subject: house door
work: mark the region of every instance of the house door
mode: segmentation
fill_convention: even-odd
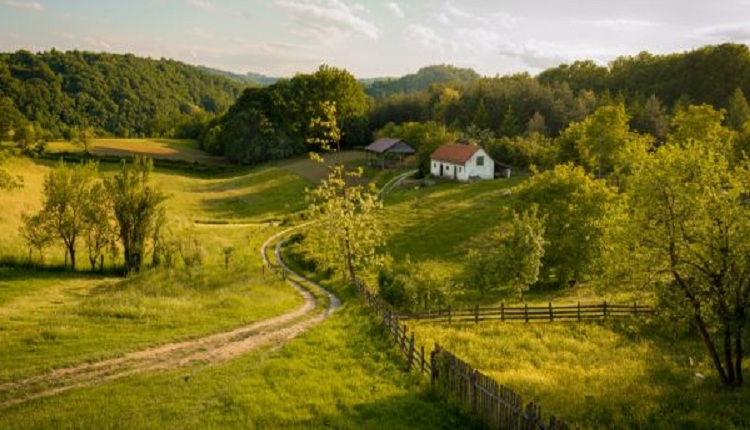
[[[444,164],[443,166],[442,162],[440,165],[439,176],[442,177],[443,175]]]
[[[453,171],[453,179],[456,180],[457,180],[457,176],[458,168],[457,166],[454,166]]]

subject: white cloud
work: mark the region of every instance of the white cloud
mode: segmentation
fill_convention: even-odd
[[[436,50],[440,52],[444,52],[446,47],[446,41],[436,32],[432,28],[417,24],[412,24],[406,27],[405,32],[407,36],[414,39],[426,48]]]
[[[372,23],[361,17],[356,13],[369,12],[364,6],[356,5],[351,7],[340,0],[299,0],[295,1],[281,0],[276,2],[277,7],[290,13],[294,20],[299,35],[324,40],[343,37],[353,33],[359,33],[371,39],[379,39],[380,29]]]
[[[188,0],[187,2],[189,5],[194,7],[205,11],[209,11],[214,9],[214,5],[210,2],[205,0]]]
[[[585,21],[582,23],[592,25],[596,27],[620,30],[638,30],[655,27],[658,25],[651,21],[631,19],[604,19],[606,20]]]
[[[88,43],[91,47],[105,51],[110,51],[112,50],[112,46],[104,40],[91,37],[88,37],[84,39],[86,43]]]
[[[394,2],[388,2],[387,6],[394,14],[400,18],[404,18],[405,14],[403,10],[399,4]]]
[[[11,8],[22,9],[39,12],[46,10],[45,6],[35,1],[32,2],[16,0],[6,0],[5,4]]]
[[[444,7],[443,7],[446,12],[455,17],[460,18],[474,18],[475,16],[467,11],[461,9],[450,3],[445,3]]]
[[[436,18],[438,22],[444,25],[448,25],[452,24],[450,19],[445,13],[441,12],[437,14],[435,18]]]
[[[715,42],[746,42],[750,41],[750,23],[734,23],[732,24],[727,24],[703,27],[695,30],[692,35],[692,37],[706,39]]]

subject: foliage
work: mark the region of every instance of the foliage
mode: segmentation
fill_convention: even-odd
[[[711,146],[715,150],[725,154],[731,151],[734,135],[732,131],[723,125],[725,110],[717,110],[711,106],[705,105],[691,105],[676,112],[672,120],[671,129],[667,139],[668,144],[684,147],[691,146],[695,141],[704,146]]]
[[[548,283],[554,274],[557,284],[564,286],[581,281],[586,276],[595,273],[597,269],[597,261],[601,254],[604,246],[606,220],[614,197],[613,191],[602,181],[593,179],[581,168],[566,163],[544,172],[535,174],[530,180],[520,186],[517,192],[518,205],[522,210],[538,205],[538,216],[545,219],[544,236],[545,244],[540,278]]]
[[[99,270],[103,271],[105,251],[109,251],[113,256],[118,252],[117,243],[117,232],[114,225],[112,203],[108,197],[107,190],[102,182],[97,181],[90,187],[88,200],[82,209],[83,213],[83,231],[84,239],[88,252],[89,262],[91,266],[91,271],[95,270],[97,262],[99,263]]]
[[[46,175],[44,184],[42,209],[37,216],[26,217],[24,231],[30,245],[41,252],[47,237],[54,237],[62,241],[66,249],[66,257],[70,258],[70,270],[76,270],[76,252],[80,237],[85,239],[92,230],[91,212],[94,205],[100,205],[104,195],[101,189],[94,190],[97,172],[97,164],[92,162],[82,163],[72,168],[68,168],[62,160],[58,165]],[[107,216],[98,213],[94,216]]]
[[[455,141],[458,136],[454,133],[450,132],[444,125],[434,122],[419,123],[413,122],[409,122],[398,125],[394,123],[390,123],[375,133],[377,137],[385,137],[398,138],[406,142],[416,149],[417,153],[419,170],[422,175],[429,174],[430,168],[430,156],[441,145]]]
[[[631,196],[633,219],[640,233],[633,238],[639,246],[637,254],[641,265],[655,275],[661,293],[670,297],[668,311],[690,316],[705,344],[723,385],[734,388],[743,384],[742,361],[746,354],[743,348],[750,309],[750,228],[747,196],[750,191],[750,162],[746,159],[734,164],[726,147],[692,139],[684,139],[685,128],[678,128],[674,141],[681,141],[681,145],[666,145],[655,152],[636,173]],[[716,135],[708,132],[708,139]]]
[[[750,106],[741,88],[737,87],[735,90],[729,100],[727,110],[727,118],[728,126],[734,130],[741,131],[746,123],[750,120]]]
[[[321,225],[311,230],[305,242],[314,250],[313,257],[320,262],[323,269],[341,270],[353,283],[357,278],[357,273],[365,267],[378,264],[380,260],[380,248],[383,243],[383,231],[375,212],[382,206],[372,185],[368,186],[352,183],[362,178],[363,172],[361,168],[348,172],[343,165],[331,166],[328,178],[318,187],[308,191],[309,210],[312,218],[318,221]]]
[[[106,186],[107,192],[111,200],[124,254],[126,272],[138,272],[141,267],[146,249],[146,244],[151,235],[158,217],[158,207],[168,197],[150,182],[150,178],[154,163],[149,159],[137,156],[132,163],[122,162],[120,171],[112,178],[107,179]]]
[[[471,82],[480,77],[473,69],[458,68],[448,65],[433,65],[419,69],[416,73],[407,75],[397,79],[392,79],[376,81],[366,88],[366,92],[371,96],[377,98],[384,98],[395,94],[422,91],[428,90],[431,86],[439,84],[459,84]]]
[[[335,120],[343,145],[362,145],[368,137],[363,125],[366,121],[365,116],[369,108],[367,98],[361,86],[351,74],[344,70],[323,65],[314,74],[299,74],[288,80],[282,80],[265,88],[247,88],[227,114],[209,124],[202,140],[204,148],[215,154],[221,154],[241,163],[252,164],[284,158],[301,153],[318,143],[308,138],[318,139],[321,132],[321,120],[330,125]]]
[[[15,124],[33,122],[56,138],[69,138],[71,131],[84,124],[98,132],[123,137],[186,137],[184,130],[197,118],[207,115],[215,115],[227,109],[240,93],[241,85],[223,77],[212,75],[195,67],[171,60],[158,60],[139,58],[129,54],[124,55],[75,51],[62,52],[54,50],[33,54],[24,50],[0,55],[0,119],[9,105],[5,99],[12,100]],[[6,130],[4,118],[0,120],[0,140]]]
[[[6,151],[0,150],[0,190],[11,190],[23,187],[23,179],[21,176],[14,174],[7,170],[7,168],[3,167],[8,157]]]
[[[452,277],[450,272],[440,268],[438,263],[430,260],[415,262],[407,255],[402,261],[395,263],[392,260],[381,268],[378,275],[379,294],[384,300],[402,310],[409,312],[445,307],[451,304],[460,287]]]
[[[532,204],[531,208],[520,214],[513,212],[512,219],[508,225],[497,227],[482,235],[479,245],[469,251],[466,261],[465,270],[466,288],[479,290],[482,295],[506,286],[511,288],[521,296],[534,284],[538,281],[544,252],[544,219],[540,219],[537,214],[537,206]]]
[[[572,123],[562,134],[559,139],[561,150],[561,160],[570,161],[571,155],[564,151],[570,151],[571,144],[574,149],[574,153],[589,173],[596,174],[599,178],[612,175],[616,178],[623,177],[629,172],[630,166],[645,156],[646,152],[653,144],[653,139],[631,131],[629,127],[629,119],[623,104],[612,106],[602,106],[582,121],[577,123]]]

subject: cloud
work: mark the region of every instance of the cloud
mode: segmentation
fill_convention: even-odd
[[[92,37],[88,37],[84,39],[86,43],[88,43],[91,47],[105,51],[110,51],[112,50],[112,46],[104,40],[98,39]]]
[[[214,10],[214,6],[211,2],[204,0],[187,0],[187,3],[191,6],[201,10],[208,11]]]
[[[378,39],[380,34],[379,28],[356,13],[370,12],[361,5],[349,6],[341,0],[301,0],[295,1],[281,0],[276,2],[277,7],[290,13],[297,28],[295,32],[304,37],[310,37],[320,40],[328,40],[334,38],[341,38],[353,33],[359,33],[371,39]]]
[[[436,31],[429,27],[417,24],[412,24],[406,27],[405,32],[408,37],[415,40],[426,48],[436,50],[442,53],[446,50],[447,41],[436,32]]]
[[[650,21],[631,19],[604,19],[606,20],[583,21],[584,24],[588,24],[597,27],[614,29],[619,30],[638,30],[655,27],[659,24]]]
[[[734,23],[714,26],[710,26],[696,29],[692,35],[694,37],[716,41],[746,42],[750,41],[750,23]]]
[[[7,0],[3,3],[11,8],[28,10],[33,11],[39,12],[43,11],[47,8],[38,2],[34,1],[32,2],[16,0]]]
[[[388,2],[387,6],[394,14],[400,18],[404,18],[405,14],[403,10],[398,3],[392,2]]]

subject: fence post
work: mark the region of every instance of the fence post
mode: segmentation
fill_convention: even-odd
[[[638,301],[634,302],[634,316],[638,316],[638,309],[637,302]]]
[[[412,330],[409,345],[409,349],[408,358],[407,371],[410,371],[412,369],[413,365],[415,349],[414,343],[415,341],[415,336],[413,331]]]
[[[605,300],[603,304],[603,309],[604,317],[606,317],[608,316],[607,307],[607,301]]]
[[[578,322],[582,321],[581,320],[581,306],[580,301],[578,301],[577,308],[577,312]]]
[[[448,319],[449,325],[452,321],[451,310],[451,306],[449,306],[448,309]]]
[[[478,370],[474,369],[470,375],[469,382],[470,382],[471,398],[471,405],[472,411],[477,411],[478,397],[477,382]]]
[[[425,356],[424,345],[421,345],[420,350],[420,372],[424,372],[426,370],[425,365]]]
[[[430,354],[430,379],[433,386],[437,382],[439,375],[439,371],[437,365],[437,360],[438,360],[437,356],[439,352],[439,346],[436,342],[433,350]]]
[[[553,322],[554,320],[553,309],[551,301],[549,303],[548,301],[549,311],[550,322]]]
[[[475,305],[475,324],[478,324],[479,320],[479,304]]]
[[[524,310],[525,322],[528,323],[529,321],[528,304],[528,302],[527,301],[524,305]]]
[[[504,302],[505,301],[501,302],[501,322],[504,322],[505,320],[505,315]]]

